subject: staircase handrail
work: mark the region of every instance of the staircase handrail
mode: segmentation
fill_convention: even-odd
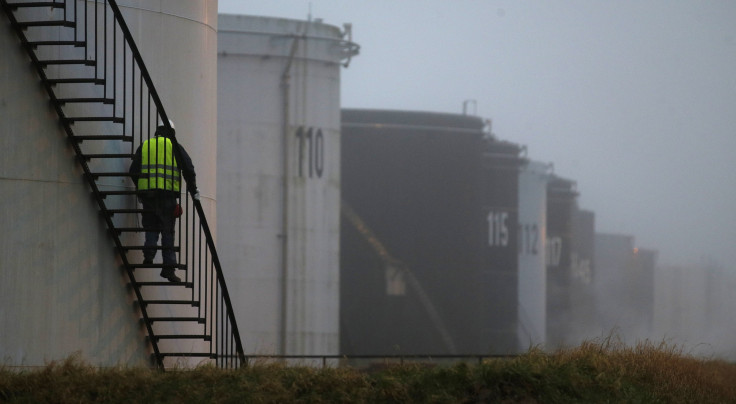
[[[194,198],[195,189],[187,186],[187,191],[196,211],[209,249],[223,299],[227,307],[227,315],[231,325],[236,345],[236,350],[241,363],[246,363],[242,344],[233,311],[231,301],[213,239],[204,211],[198,198]],[[115,19],[119,26],[132,55],[138,66],[141,77],[145,81],[163,124],[168,130],[172,129],[167,115],[160,98],[134,39],[118,5],[116,0],[108,0]],[[178,161],[183,161],[176,137],[174,134],[170,139],[173,145],[173,150]]]

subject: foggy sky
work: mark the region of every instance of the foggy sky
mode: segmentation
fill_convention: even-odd
[[[469,111],[493,121],[493,132],[501,139],[527,146],[530,159],[554,163],[556,174],[577,181],[581,208],[595,211],[597,231],[635,235],[637,246],[659,250],[660,264],[696,263],[705,255],[736,271],[736,164],[732,155],[736,150],[736,4],[730,0],[713,1],[619,0],[614,2],[588,1],[416,0],[280,0],[272,2],[249,0],[219,0],[219,12],[299,19],[322,18],[325,23],[341,27],[344,22],[353,24],[353,39],[362,49],[342,73],[342,107],[377,108],[461,113],[464,100],[475,100]]]

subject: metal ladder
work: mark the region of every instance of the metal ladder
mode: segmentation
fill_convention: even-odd
[[[152,136],[159,121],[169,125],[166,113],[138,49],[115,0],[65,0],[43,1],[0,0],[1,5],[37,73],[73,149],[121,259],[140,310],[141,320],[147,331],[154,365],[162,369],[191,361],[211,361],[222,368],[236,368],[247,364],[219,260],[202,206],[193,196],[194,189],[187,188],[180,201],[184,212],[177,222],[175,251],[179,255],[176,269],[187,270],[182,282],[159,281],[157,272],[163,264],[143,264],[140,257],[142,228],[137,221],[142,211],[136,202],[137,191],[132,189],[127,168],[136,148]]]

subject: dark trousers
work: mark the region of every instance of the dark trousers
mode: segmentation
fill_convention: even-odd
[[[175,223],[174,210],[177,203],[176,194],[164,191],[151,191],[150,193],[140,196],[140,200],[143,206],[143,209],[148,211],[142,213],[142,222],[145,233],[145,240],[144,247],[154,247],[158,244],[159,236],[161,236],[162,256],[164,265],[173,265],[177,263],[177,259],[174,249]],[[152,261],[156,254],[156,248],[144,248],[143,253],[144,259]]]

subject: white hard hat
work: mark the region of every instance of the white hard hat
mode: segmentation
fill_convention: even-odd
[[[175,126],[173,120],[170,119],[168,120],[170,125],[171,129],[175,129]],[[159,127],[164,126],[164,124],[161,118],[159,117],[158,121],[158,125]]]

